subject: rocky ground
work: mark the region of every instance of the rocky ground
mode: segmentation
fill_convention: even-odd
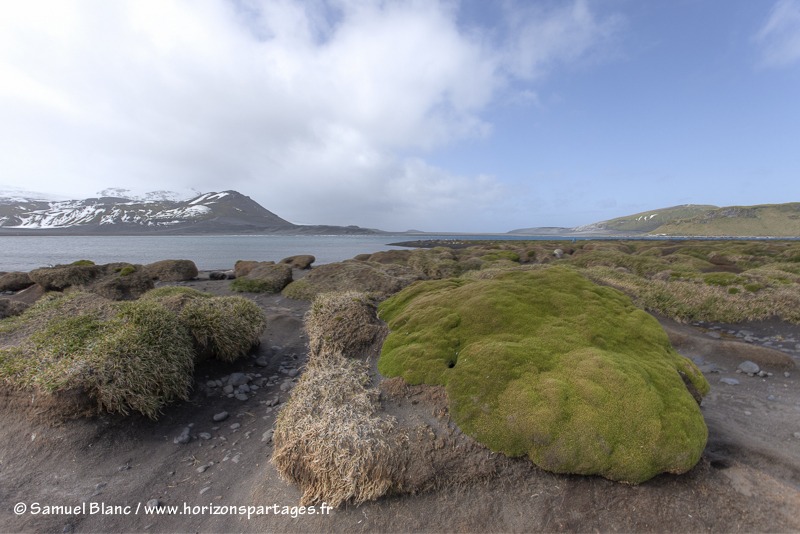
[[[157,422],[138,416],[105,415],[52,426],[36,423],[0,407],[0,532],[341,532],[496,532],[521,531],[787,532],[800,530],[800,376],[793,363],[800,357],[800,326],[774,321],[732,325],[713,324],[679,325],[661,318],[662,324],[678,333],[678,351],[700,364],[712,387],[702,406],[709,429],[709,443],[702,461],[686,475],[661,475],[639,486],[622,485],[601,478],[549,474],[522,460],[499,462],[495,475],[477,482],[410,495],[388,497],[359,506],[330,510],[317,506],[314,516],[292,509],[300,500],[301,490],[280,480],[271,460],[271,431],[281,405],[291,393],[291,385],[303,369],[307,348],[301,320],[310,303],[269,294],[244,294],[259,304],[269,317],[269,325],[251,356],[231,364],[209,361],[197,366],[191,399],[166,406]],[[782,351],[783,357],[754,362],[764,374],[737,372],[745,353],[727,351],[725,341],[744,347],[766,346]],[[440,409],[441,400],[410,392],[386,402],[422,411]],[[209,280],[206,272],[196,281],[174,283],[228,296],[228,281]],[[270,507],[267,515],[247,517],[247,506]],[[24,513],[14,513],[19,504],[25,505]],[[446,417],[441,426],[452,433]],[[763,353],[752,350],[756,361]],[[148,502],[158,508],[146,511]]]

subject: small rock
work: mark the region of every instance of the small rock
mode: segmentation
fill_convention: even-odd
[[[210,388],[214,388],[217,387],[217,382],[214,380],[209,380],[206,385]]]
[[[160,501],[159,503],[158,499],[152,499],[147,502],[147,506],[151,508],[151,509],[156,508],[158,508],[160,505]]]
[[[239,386],[247,383],[251,381],[251,377],[250,377],[243,373],[234,373],[230,375],[228,383],[233,386]]]
[[[706,335],[715,339],[719,339],[721,338],[721,334],[717,332],[708,331],[710,332],[706,332]]]
[[[795,345],[795,350],[800,350],[800,343],[798,344]]]
[[[762,370],[761,370],[757,373],[757,377],[758,376],[763,378],[768,376],[768,373]]]
[[[288,374],[289,376],[294,378],[295,377],[299,374],[300,371],[297,369],[293,369],[288,372]]]
[[[246,393],[250,392],[250,387],[246,384],[242,384],[244,385],[239,386],[239,392],[243,392]]]
[[[267,443],[271,441],[274,433],[274,430],[268,430],[263,433],[261,441],[263,442],[267,442]]]
[[[754,332],[746,330],[740,330],[739,333],[745,336],[753,336],[754,334]]]
[[[271,349],[276,352],[279,352],[283,350],[282,347],[278,346],[272,346]]]
[[[198,436],[199,437],[204,440],[210,440],[212,436],[211,435],[210,433],[205,433],[199,433]]]
[[[129,465],[125,465],[120,467],[119,467],[118,471],[126,471],[130,469],[130,467]]]
[[[259,386],[255,385],[251,386],[250,385],[250,390],[253,391],[257,391],[259,388]]]
[[[233,385],[228,384],[223,387],[223,393],[227,394],[231,394],[233,393],[234,389]]]
[[[237,463],[240,461],[241,455],[242,454],[238,454],[231,458],[231,460],[233,463]]]
[[[722,378],[721,377],[720,382],[730,385],[738,385],[739,381],[735,379],[731,378]]]
[[[741,363],[738,367],[743,373],[752,374],[758,373],[760,370],[759,366],[753,362],[749,361],[746,361]]]
[[[199,494],[201,495],[205,493],[206,492],[212,488],[210,487],[206,487],[201,490],[200,490]]]
[[[242,401],[246,401],[250,398],[247,395],[242,393],[239,393],[233,396],[238,400]]]
[[[228,418],[229,415],[227,411],[223,411],[213,416],[213,420],[216,422],[220,422],[223,421]]]
[[[788,378],[792,375],[788,372],[784,372],[784,377]]]
[[[744,341],[748,343],[752,343],[754,342],[754,338],[751,336],[745,336],[744,339]]]
[[[230,429],[233,430],[237,429],[241,427],[240,423],[232,423],[234,424],[230,425]]]
[[[269,360],[267,357],[263,356],[256,359],[255,364],[260,367],[267,367],[269,364]]]
[[[204,465],[199,467],[195,470],[199,473],[204,473],[209,467],[208,465]]]
[[[748,411],[744,411],[744,414],[747,416],[751,416],[752,414],[752,413]]]
[[[180,435],[173,440],[174,444],[184,444],[188,443],[191,439],[190,434],[190,427],[185,427]]]
[[[280,387],[280,390],[286,392],[290,391],[294,386],[293,382],[288,381],[283,383],[282,383]]]
[[[221,380],[216,380],[215,382],[218,388],[223,386],[223,381]]]
[[[104,483],[100,483],[95,486],[95,490],[99,490],[103,488],[105,485]]]
[[[774,395],[769,395],[767,398],[767,400],[772,401],[776,400],[775,399]]]

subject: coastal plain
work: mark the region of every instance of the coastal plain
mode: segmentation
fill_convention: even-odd
[[[671,246],[647,254],[609,242],[613,249],[599,250],[562,243],[538,243],[515,261],[508,244],[487,244],[475,254],[444,250],[419,252],[414,265],[432,279],[452,274],[480,279],[501,271],[571,262],[597,282],[628,289],[633,301],[659,320],[679,354],[694,361],[711,386],[700,407],[710,434],[700,462],[684,475],[661,474],[639,485],[622,484],[599,477],[548,473],[526,459],[501,459],[458,430],[447,415],[447,401],[415,386],[383,399],[384,409],[398,417],[423,421],[437,437],[447,437],[491,466],[481,476],[467,482],[440,486],[416,493],[389,495],[356,506],[346,503],[328,513],[311,515],[271,514],[248,518],[246,514],[190,513],[195,506],[298,506],[304,491],[281,478],[272,460],[275,418],[291,397],[293,386],[303,374],[309,354],[309,337],[303,322],[313,303],[277,293],[232,292],[229,280],[213,280],[210,272],[201,272],[191,280],[157,283],[158,287],[187,287],[222,297],[240,295],[254,302],[268,318],[257,348],[231,363],[211,359],[196,365],[189,399],[165,405],[156,421],[139,414],[106,413],[57,423],[39,421],[23,405],[31,399],[6,387],[0,415],[0,501],[4,502],[0,530],[23,532],[251,532],[421,532],[640,531],[783,532],[800,530],[800,386],[795,363],[800,355],[800,325],[776,314],[754,318],[727,308],[723,298],[761,298],[771,290],[783,299],[795,285],[793,247],[766,246],[785,256],[783,276],[771,262],[758,262],[759,251],[704,250],[702,244],[688,244],[690,253],[667,269],[650,269],[639,256],[667,264]],[[161,510],[178,506],[173,514],[13,514],[13,505],[68,506],[98,503],[114,506],[145,504],[155,498]],[[694,301],[681,308],[654,287],[679,293],[695,286],[699,294],[718,299],[716,310]],[[232,377],[244,377],[250,391],[240,399],[226,392]],[[362,350],[376,361],[382,338]],[[758,373],[736,372],[746,359],[758,366]],[[315,271],[294,268],[291,277],[297,283]],[[468,263],[476,267],[457,272],[468,257],[485,259]],[[750,292],[745,286],[761,282],[762,287]]]

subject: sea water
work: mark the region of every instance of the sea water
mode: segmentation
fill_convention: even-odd
[[[360,254],[404,248],[387,244],[412,240],[445,239],[526,239],[558,239],[553,237],[537,238],[519,236],[439,235],[411,236],[407,235],[293,236],[253,235],[241,236],[206,235],[202,236],[0,236],[0,271],[26,271],[57,264],[68,264],[81,259],[91,260],[96,264],[119,262],[145,264],[167,259],[188,259],[194,261],[199,270],[225,270],[233,268],[237,260],[274,261],[301,254],[310,254],[316,257],[315,265],[342,261]]]

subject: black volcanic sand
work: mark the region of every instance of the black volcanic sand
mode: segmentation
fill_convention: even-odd
[[[310,302],[290,300],[280,295],[244,294],[262,307],[271,320],[258,349],[250,356],[232,364],[209,361],[197,367],[191,400],[167,405],[157,423],[140,416],[103,415],[52,426],[34,424],[17,414],[1,410],[0,451],[0,532],[530,532],[534,531],[663,532],[800,532],[800,440],[792,435],[800,430],[800,372],[765,366],[774,376],[761,378],[734,373],[739,361],[720,355],[704,359],[728,371],[706,374],[712,387],[702,406],[710,432],[708,449],[697,466],[685,475],[662,475],[635,487],[595,477],[556,475],[539,470],[524,460],[509,461],[496,477],[477,483],[413,495],[388,497],[356,507],[348,506],[325,515],[272,515],[249,518],[239,515],[184,514],[184,506],[294,506],[300,501],[301,490],[280,480],[270,462],[272,443],[262,441],[262,435],[274,425],[276,411],[263,403],[278,396],[282,402],[288,397],[275,386],[262,388],[249,401],[232,400],[205,386],[206,382],[239,371],[275,376],[280,366],[301,367],[307,357],[301,322]],[[16,503],[44,506],[118,506],[131,505],[130,515],[67,513],[14,515],[13,508]],[[797,334],[797,326],[778,322],[732,325],[731,330],[744,328],[764,337],[784,327],[786,337]],[[198,281],[177,284],[228,296],[228,281],[209,281],[205,272]],[[142,508],[151,498],[179,509],[172,515],[146,515]],[[190,423],[193,436],[208,431],[212,440],[195,439],[183,446],[172,442]],[[701,329],[671,323],[704,343],[715,343]],[[253,363],[258,356],[267,356],[270,365],[263,370]],[[222,423],[213,422],[212,416],[224,410],[231,415]],[[741,384],[732,387],[718,381],[723,377],[736,378]],[[415,399],[420,410],[430,409],[423,398]],[[201,474],[196,468],[214,463]]]

